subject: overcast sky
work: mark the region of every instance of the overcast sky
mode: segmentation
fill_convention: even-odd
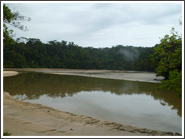
[[[25,32],[14,28],[14,32],[16,33],[16,37],[37,38],[46,43],[52,40],[73,42],[80,46],[86,47],[91,46],[97,48],[111,47],[118,45],[127,45],[138,46],[151,47],[158,43],[165,34],[169,34],[172,27],[174,27],[181,35],[182,31],[182,27],[179,23],[179,21],[182,17],[182,3],[150,3],[113,3],[31,3],[25,2],[27,3],[9,3],[8,6],[12,11],[18,11],[22,15],[30,17],[32,20],[28,22],[22,22],[22,24],[28,27],[29,31]]]

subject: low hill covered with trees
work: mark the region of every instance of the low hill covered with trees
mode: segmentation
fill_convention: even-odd
[[[18,38],[16,41],[12,39],[13,34],[13,30],[9,30],[6,24],[12,25],[14,27],[23,30],[27,31],[27,28],[22,25],[20,21],[30,21],[31,18],[20,15],[19,12],[12,13],[10,9],[3,3],[3,62],[4,68],[60,68],[83,69],[98,69],[121,70],[151,71],[155,71],[157,75],[165,77],[165,80],[161,84],[161,88],[166,88],[170,90],[176,90],[179,96],[183,95],[182,94],[182,36],[177,33],[173,27],[171,31],[171,35],[165,35],[160,41],[160,43],[152,47],[139,47],[116,45],[118,46],[112,46],[112,48],[103,48],[83,47],[73,43],[64,41],[59,42],[55,40],[47,43],[42,43],[39,39],[35,38]],[[180,25],[182,25],[182,21],[180,19]]]
[[[129,70],[150,71],[154,71],[157,65],[157,62],[153,61],[150,55],[154,53],[154,47],[150,48],[127,46],[118,45],[111,48],[104,48],[82,47],[77,45],[72,42],[67,43],[65,40],[60,42],[56,41],[50,41],[47,43],[42,43],[39,39],[29,38],[31,39],[23,38],[19,38],[15,43],[11,44],[5,44],[4,49],[4,67],[7,68],[62,68],[85,69],[100,69],[123,70]]]

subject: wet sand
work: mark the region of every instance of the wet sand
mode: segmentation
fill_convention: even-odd
[[[32,103],[24,102],[17,100],[11,96],[10,96],[8,92],[4,92],[3,95],[3,132],[8,131],[13,136],[92,136],[149,136],[167,136],[178,135],[180,134],[169,132],[165,132],[147,129],[145,128],[133,127],[129,125],[125,125],[109,121],[106,121],[102,119],[95,119],[91,117],[80,115],[78,115],[51,108],[40,104],[36,104]],[[6,72],[3,77],[8,76],[8,73]],[[9,75],[13,73],[9,72]]]
[[[8,69],[9,68],[3,70],[25,71],[30,71],[46,73],[55,74],[64,75],[68,75],[85,76],[89,77],[104,78],[108,79],[125,80],[135,81],[146,82],[151,82],[160,83],[160,81],[164,78],[160,76],[156,76],[156,74],[152,72],[146,72],[130,71],[112,70],[90,70],[72,69],[56,69],[38,68],[16,68]]]

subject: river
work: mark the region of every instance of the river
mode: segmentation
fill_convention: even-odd
[[[37,103],[45,105],[68,112],[77,114],[82,115],[90,116],[96,118],[103,119],[129,125],[157,130],[173,132],[182,133],[182,106],[181,99],[175,96],[175,93],[173,92],[163,90],[159,90],[156,88],[160,85],[157,83],[148,83],[144,82],[130,81],[110,79],[104,79],[98,78],[86,77],[67,75],[58,75],[42,73],[32,72],[20,72],[20,74],[16,76],[8,77],[4,77],[3,84],[4,82],[4,91],[11,93],[9,94],[18,99],[26,102]]]

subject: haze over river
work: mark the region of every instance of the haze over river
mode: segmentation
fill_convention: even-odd
[[[132,81],[119,80],[111,79],[104,79],[98,78],[86,77],[67,75],[58,75],[42,73],[32,72],[20,72],[20,74],[16,76],[8,77],[4,77],[4,88],[3,90],[8,92],[14,97],[18,99],[26,102],[37,103],[49,106],[64,111],[81,115],[91,116],[92,117],[129,125],[157,130],[173,132],[182,133],[182,117],[181,119],[182,108],[181,99],[176,97],[175,93],[167,91],[157,89],[158,83],[152,83]]]

